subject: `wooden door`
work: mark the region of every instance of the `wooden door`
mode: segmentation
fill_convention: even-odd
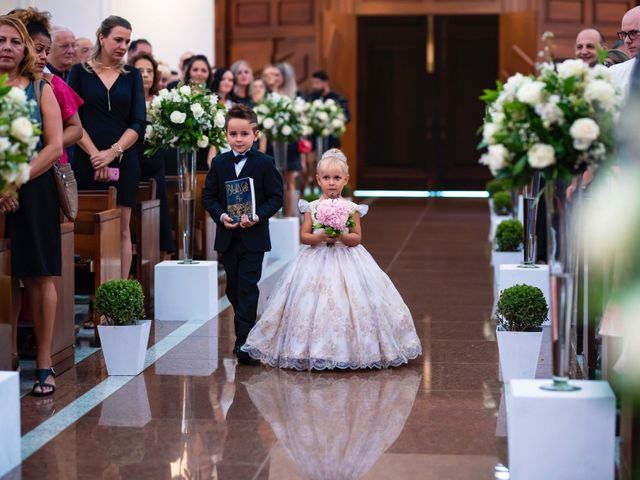
[[[358,188],[413,189],[480,189],[488,177],[486,169],[478,164],[476,132],[481,123],[484,109],[478,98],[484,88],[493,87],[498,70],[498,17],[493,15],[428,16],[360,17],[358,21]]]

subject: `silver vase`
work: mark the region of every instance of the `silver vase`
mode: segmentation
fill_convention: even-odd
[[[524,231],[524,255],[522,267],[527,268],[536,268],[536,229],[540,184],[540,172],[535,172],[531,178],[530,182],[523,187],[523,209]]]
[[[195,150],[184,150],[179,148],[177,151],[178,173],[179,179],[179,222],[182,232],[182,261],[179,263],[188,264],[197,263],[193,261],[193,235],[195,219],[196,183],[196,154]]]
[[[548,181],[545,187],[545,195],[547,214],[547,254],[550,277],[550,307],[553,371],[553,380],[552,384],[541,387],[546,390],[559,391],[574,391],[580,388],[569,383],[570,370],[571,342],[574,314],[575,292],[577,285],[577,239],[573,219],[572,203],[567,199],[567,189],[570,183],[560,181]]]

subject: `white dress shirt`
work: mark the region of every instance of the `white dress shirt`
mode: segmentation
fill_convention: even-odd
[[[613,65],[609,68],[614,86],[619,90],[625,99],[627,98],[629,91],[631,74],[635,65],[636,59],[632,59],[618,64]]]

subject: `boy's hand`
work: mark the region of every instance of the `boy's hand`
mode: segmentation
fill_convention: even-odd
[[[259,218],[257,215],[253,215],[253,219],[251,221],[249,218],[245,213],[241,218],[240,224],[239,224],[241,228],[248,228],[253,226],[254,225],[259,222]]]
[[[232,219],[228,214],[224,214],[222,217],[223,224],[226,229],[233,229],[237,228],[241,224],[235,223],[234,223]]]

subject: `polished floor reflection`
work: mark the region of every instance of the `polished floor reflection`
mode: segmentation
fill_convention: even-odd
[[[412,312],[425,354],[405,367],[381,371],[298,372],[238,365],[233,356],[232,316],[229,307],[209,322],[157,322],[152,332],[146,370],[137,377],[107,377],[101,352],[96,352],[59,377],[55,399],[22,398],[23,465],[6,478],[45,479],[238,479],[301,480],[412,479],[431,480],[493,479],[496,463],[506,463],[506,446],[498,420],[501,398],[494,333],[489,320],[492,292],[486,237],[489,219],[486,200],[376,200],[363,222],[364,244],[395,283]],[[268,274],[277,276],[280,270],[274,267]]]

